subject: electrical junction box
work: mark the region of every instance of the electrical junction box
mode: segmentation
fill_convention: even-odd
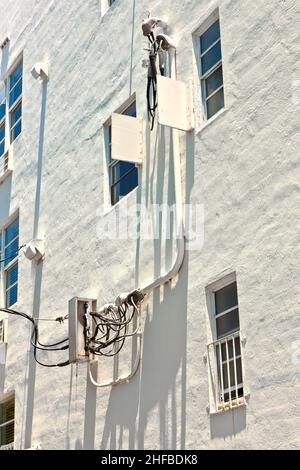
[[[87,312],[92,311],[96,311],[97,306],[97,302],[95,299],[74,297],[69,302],[69,312],[68,316],[69,332],[69,363],[83,362],[88,360],[89,356],[88,352],[85,349],[85,320],[84,316],[86,312],[86,304],[87,306]]]
[[[139,165],[143,163],[143,141],[142,122],[140,118],[129,116],[122,114],[114,113],[112,114],[111,129],[112,133],[111,142],[111,158],[114,160],[118,160],[130,162]]]
[[[181,81],[158,75],[157,80],[158,113],[158,119],[160,124],[188,132],[193,130],[194,126],[193,122],[192,91],[191,86]]]

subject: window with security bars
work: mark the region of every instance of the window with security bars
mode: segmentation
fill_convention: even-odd
[[[18,264],[19,242],[19,218],[16,218],[11,224],[4,228],[4,230],[0,231],[0,255],[3,278],[4,278],[5,296],[5,305],[7,309],[17,302],[18,296]]]
[[[236,280],[212,292],[213,319],[216,339],[208,345],[208,354],[212,383],[213,392],[216,411],[243,403],[244,392],[242,362],[238,300],[237,285]]]
[[[20,62],[10,74],[4,82],[4,86],[0,90],[0,158],[2,158],[9,146],[18,136],[22,130],[22,97],[23,77],[22,79],[23,71],[23,62]]]
[[[15,408],[15,399],[14,395],[13,395],[3,399],[0,398],[0,449],[4,449],[6,448],[13,449],[14,437]]]
[[[224,96],[223,73],[220,28],[220,23],[218,18],[203,34],[201,34],[199,39],[200,55],[200,74],[205,118],[208,120],[224,107]]]
[[[110,190],[111,204],[114,205],[138,186],[138,170],[135,164],[130,162],[115,160],[111,159],[111,147],[112,137],[111,124],[106,127],[106,140],[109,171],[109,178]],[[133,117],[136,117],[136,103],[134,100],[122,113],[122,114]]]

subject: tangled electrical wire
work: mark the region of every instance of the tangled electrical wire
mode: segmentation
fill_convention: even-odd
[[[64,344],[69,341],[69,337],[62,340],[52,344],[44,344],[39,341],[39,331],[37,323],[35,319],[31,316],[25,313],[16,311],[12,309],[4,308],[0,308],[0,311],[13,315],[19,316],[26,319],[32,323],[32,332],[30,341],[33,348],[33,352],[35,361],[40,365],[46,367],[63,367],[69,364],[69,360],[67,361],[54,364],[45,364],[38,360],[37,355],[37,350],[46,351],[61,351],[69,349],[69,344]],[[59,317],[53,321],[58,321],[60,324],[65,318]]]
[[[98,312],[88,312],[93,321],[93,326],[86,325],[86,348],[89,353],[108,357],[112,357],[119,354],[124,345],[126,338],[131,337],[137,334],[139,330],[139,323],[138,321],[134,331],[130,330],[130,325],[132,325],[135,318],[139,319],[139,305],[142,301],[144,296],[138,289],[123,297],[119,296],[115,304],[107,304]]]

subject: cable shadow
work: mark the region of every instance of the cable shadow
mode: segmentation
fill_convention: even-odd
[[[37,364],[31,350],[30,354],[28,367],[27,390],[26,412],[25,423],[25,430],[24,445],[25,449],[30,448],[32,443],[33,414],[34,414],[35,387],[36,375],[36,368]],[[32,313],[32,317],[38,318],[40,311],[40,305],[41,293],[42,279],[43,263],[41,262],[36,265],[35,271],[34,288],[34,293]]]

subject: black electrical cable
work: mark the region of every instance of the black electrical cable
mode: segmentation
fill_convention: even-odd
[[[138,308],[133,295],[124,303],[118,307],[112,306],[106,309],[105,313],[95,312],[90,312],[90,316],[92,317],[94,324],[94,332],[93,336],[87,338],[87,350],[92,354],[108,357],[116,356],[120,352],[124,345],[126,338],[134,336],[138,331],[138,327],[136,330],[129,332],[129,326],[138,312]],[[138,301],[138,304],[142,299],[143,295]]]
[[[62,367],[68,365],[70,361],[67,361],[55,364],[47,364],[40,362],[37,358],[37,350],[52,351],[60,351],[68,349],[69,345],[64,346],[59,348],[55,348],[53,347],[64,343],[70,339],[65,337],[65,339],[53,344],[53,345],[49,344],[45,345],[39,341],[39,332],[37,323],[33,317],[25,313],[16,311],[12,309],[4,308],[0,307],[0,311],[10,314],[14,315],[19,316],[26,319],[32,323],[32,332],[30,342],[34,349],[34,358],[36,362],[40,365],[44,367]]]
[[[25,245],[21,245],[18,249],[14,254],[3,259],[0,259],[0,263],[5,263],[5,262],[10,260],[16,258],[19,251],[24,247],[25,247]]]

